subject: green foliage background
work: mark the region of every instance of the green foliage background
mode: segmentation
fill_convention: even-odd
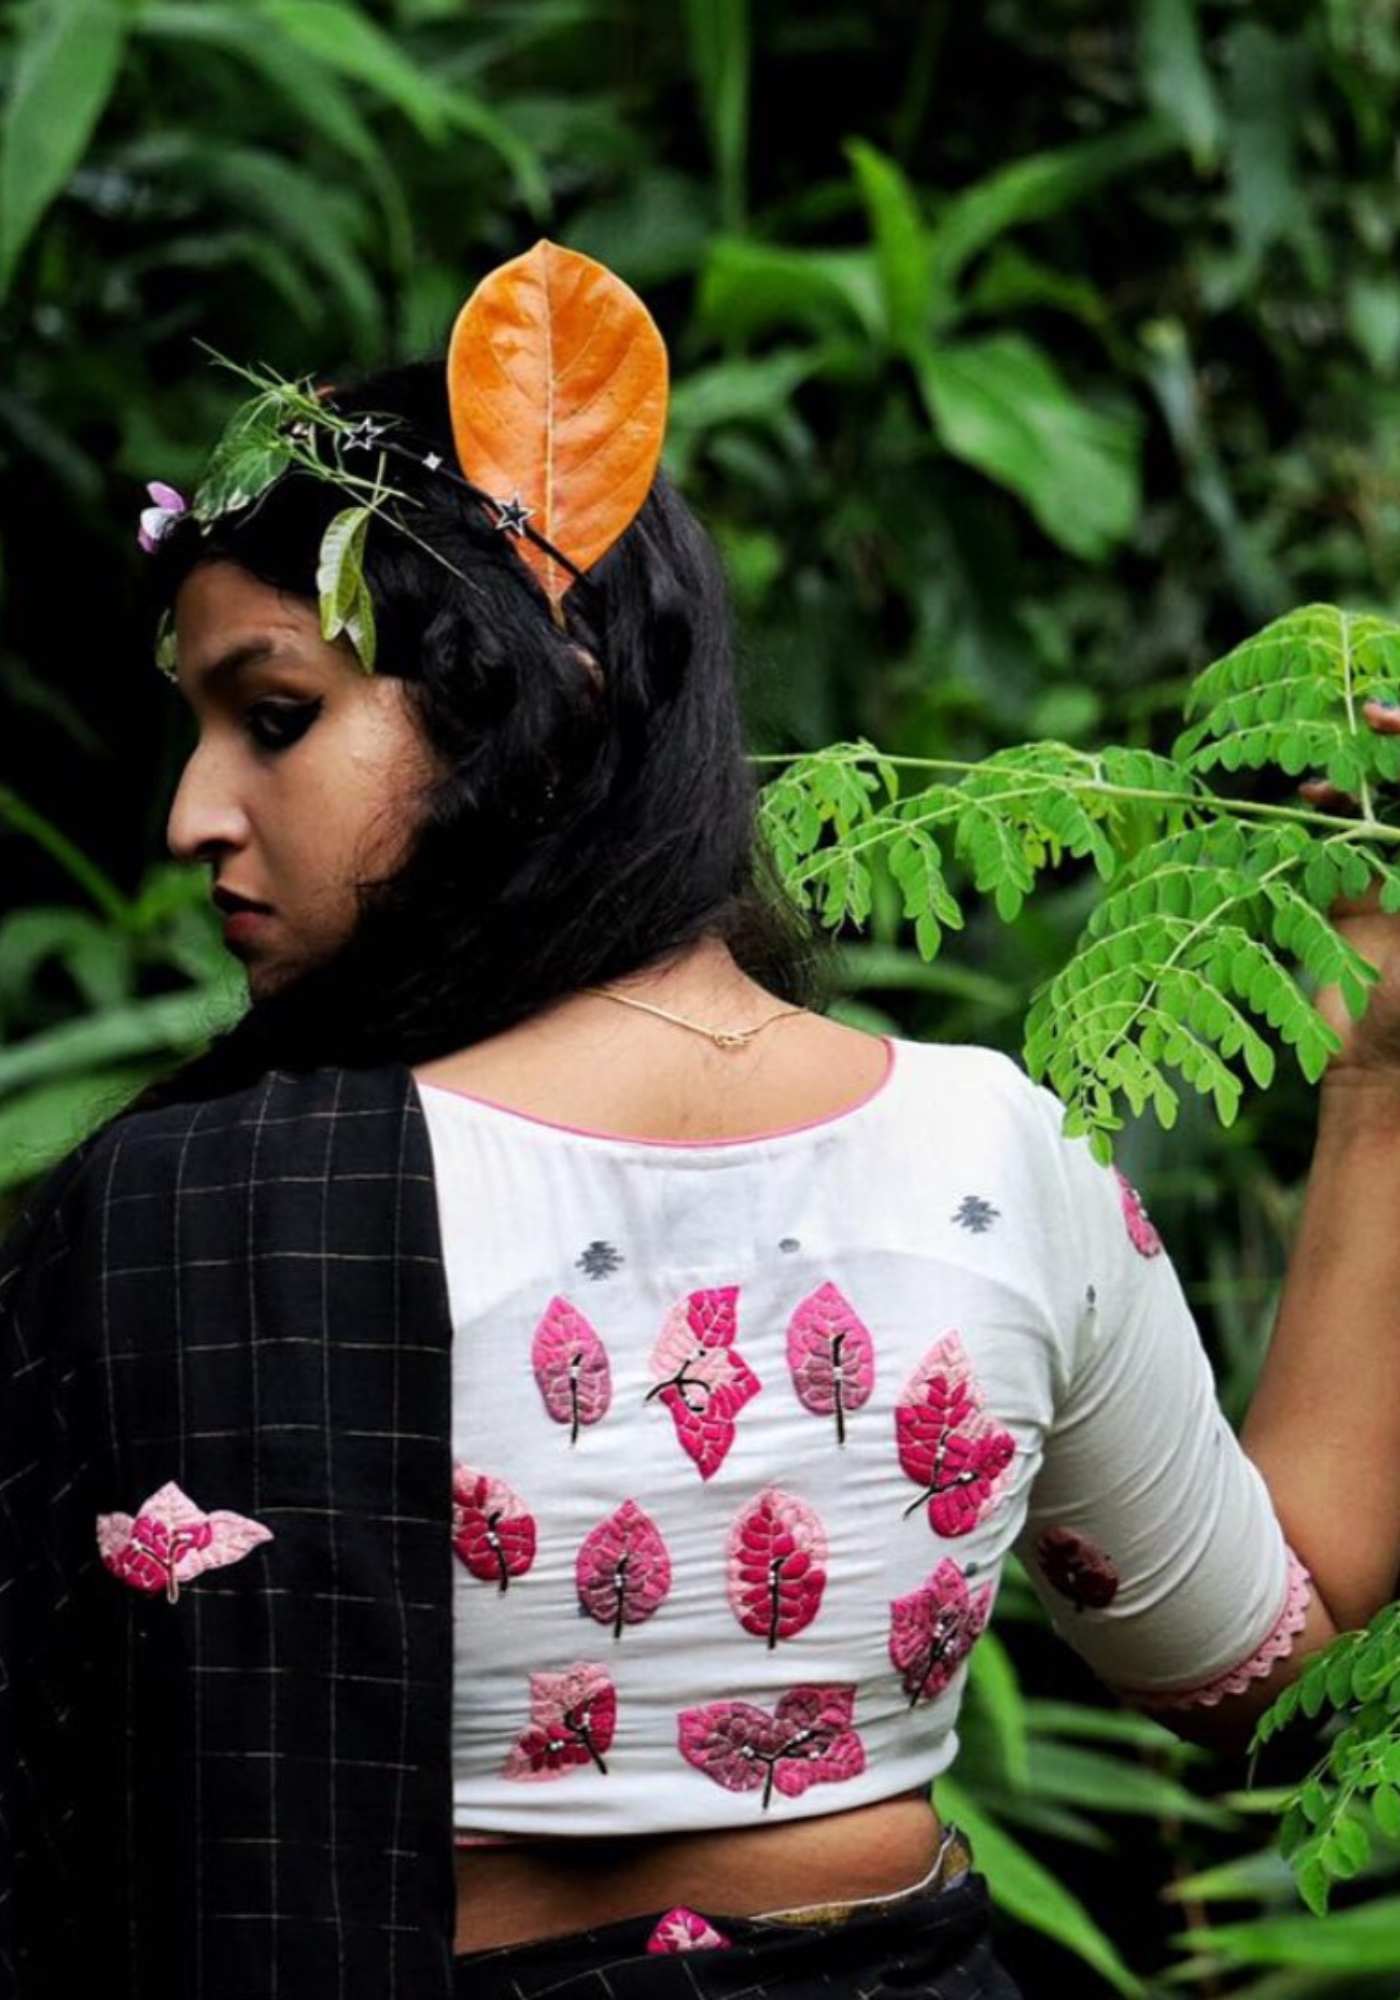
[[[161,867],[161,816],[184,738],[152,653],[133,528],[146,478],[189,486],[240,385],[210,370],[195,344],[323,380],[440,344],[469,285],[542,232],[607,259],[649,297],[672,347],[678,383],[668,460],[722,542],[737,603],[756,749],[782,755],[867,738],[890,757],[966,764],[1032,737],[1157,752],[1171,743],[1190,677],[1274,616],[1309,599],[1400,616],[1400,202],[1394,154],[1400,54],[1397,0],[994,0],[975,8],[901,0],[475,0],[11,0],[0,9],[0,841],[0,1183],[13,1195],[76,1130],[236,1004],[198,885]],[[1400,1885],[1383,1823],[1324,1923],[1305,1913],[1268,1839],[1268,1794],[1218,1796],[1230,1775],[1103,1704],[1012,1586],[978,1661],[957,1781],[943,1800],[973,1831],[1012,1927],[1004,1948],[1030,1990],[1392,1996],[1400,1985]],[[1181,1263],[1235,1412],[1247,1394],[1271,1311],[1308,1139],[1305,1088],[1282,1080],[1224,1136],[1189,1102],[1170,1140],[1141,1125],[1119,1147]],[[841,943],[842,1004],[851,1018],[920,1035],[1017,1045],[1030,994],[1060,967],[1093,902],[1093,880],[1064,867],[1008,931],[981,905],[933,963],[905,931],[900,881],[876,872],[865,926]]]

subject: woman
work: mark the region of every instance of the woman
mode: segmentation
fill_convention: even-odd
[[[1320,1161],[1278,1335],[1246,1435],[1259,1475],[1224,1428],[1185,1304],[1136,1197],[1060,1135],[1058,1109],[999,1056],[872,1039],[806,1009],[803,949],[754,874],[752,813],[713,559],[662,479],[605,553],[588,559],[529,528],[530,493],[483,485],[437,368],[385,377],[295,417],[296,455],[255,496],[156,526],[179,685],[198,727],[168,827],[176,856],[205,866],[254,1004],[227,1040],[66,1164],[12,1244],[1,1296],[10,1384],[0,1417],[4,1804],[14,1866],[1,1912],[8,1990],[29,2000],[100,1966],[103,1990],[158,2000],[286,1993],[407,1996],[769,1986],[869,1993],[888,1983],[953,2000],[1015,1992],[988,1952],[984,1892],[928,1794],[952,1756],[964,1669],[1012,1547],[1025,1555],[1058,1623],[1105,1676],[1190,1733],[1236,1739],[1306,1654],[1384,1601],[1400,1559],[1400,1362],[1387,1339],[1397,1260],[1382,1222],[1397,1191],[1395,1001],[1374,1007],[1325,1086]],[[326,619],[327,530],[370,491],[362,576],[341,580]],[[453,380],[484,378],[492,353],[467,338]]]

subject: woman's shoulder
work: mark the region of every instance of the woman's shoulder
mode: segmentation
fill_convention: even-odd
[[[977,1100],[987,1108],[1002,1107],[1008,1114],[1056,1123],[1063,1119],[1063,1108],[1054,1096],[1032,1080],[1013,1056],[986,1045],[895,1040],[896,1068],[905,1074],[911,1089],[939,1096],[946,1101]]]
[[[246,1087],[221,1096],[148,1108],[118,1117],[64,1160],[34,1194],[0,1247],[0,1307],[71,1272],[168,1260],[175,1241],[186,1255],[216,1260],[241,1254],[248,1244],[377,1242],[387,1230],[431,1251],[435,1218],[430,1147],[411,1073],[405,1066],[270,1072]]]
[[[1066,1105],[1054,1092],[1032,1079],[1014,1057],[985,1045],[897,1041],[896,1070],[904,1077],[899,1106],[910,1124],[942,1143],[955,1132],[964,1151],[1024,1174],[1074,1199],[1085,1188],[1095,1189],[1103,1171],[1094,1158],[1086,1138],[1066,1132]]]
[[[404,1128],[422,1121],[411,1072],[403,1065],[388,1064],[363,1068],[322,1067],[305,1071],[271,1070],[250,1084],[219,1096],[177,1101],[119,1115],[66,1159],[37,1193],[30,1209],[72,1218],[93,1200],[136,1191],[146,1203],[170,1198],[180,1189],[276,1178],[302,1164],[310,1172],[321,1161],[328,1172],[356,1157],[384,1158],[404,1151]]]

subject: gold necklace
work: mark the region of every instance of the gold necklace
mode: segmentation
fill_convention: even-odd
[[[741,1029],[713,1028],[659,1006],[616,991],[608,986],[589,986],[582,991],[650,1014],[704,1036],[721,1050],[734,1050],[740,1048],[774,1022],[808,1011],[800,1007],[790,1007],[779,1009],[751,1027]]]

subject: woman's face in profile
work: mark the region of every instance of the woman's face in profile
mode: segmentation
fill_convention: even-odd
[[[180,589],[175,609],[179,689],[193,711],[199,735],[172,803],[166,837],[176,859],[209,865],[213,898],[225,917],[225,943],[246,967],[250,996],[259,1000],[330,955],[348,938],[358,916],[358,885],[392,872],[403,854],[434,762],[398,679],[366,675],[347,646],[322,640],[316,607],[262,583],[229,562],[195,569]]]

